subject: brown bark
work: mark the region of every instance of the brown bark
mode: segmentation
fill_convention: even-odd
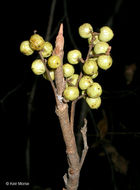
[[[86,141],[86,130],[84,130],[85,132],[82,132],[84,147],[83,154],[80,161],[77,149],[73,128],[70,121],[69,114],[68,104],[63,98],[63,92],[65,88],[65,82],[66,84],[63,74],[63,62],[64,50],[63,52],[64,45],[63,28],[63,24],[61,24],[56,40],[55,47],[52,55],[56,55],[60,57],[61,61],[61,66],[56,69],[55,74],[55,81],[56,91],[53,82],[50,76],[50,79],[54,92],[56,100],[56,113],[59,119],[60,124],[64,140],[66,146],[66,150],[68,165],[68,170],[67,174],[64,175],[65,188],[62,189],[69,190],[77,190],[79,183],[79,181],[80,171],[88,149],[87,143]],[[74,121],[74,109],[72,114],[71,112],[71,118],[73,117],[72,121]],[[85,120],[85,123],[84,128],[86,128],[87,123]],[[46,67],[46,71],[48,72],[47,69]]]
[[[79,178],[79,172],[80,174],[79,167],[79,158],[76,145],[75,138],[73,131],[70,125],[68,109],[68,104],[64,102],[59,98],[63,96],[62,95],[65,87],[65,83],[63,73],[63,67],[62,69],[63,63],[63,57],[64,53],[63,51],[64,45],[63,30],[63,26],[61,23],[60,29],[57,36],[56,41],[55,48],[53,54],[57,55],[60,57],[61,61],[61,65],[55,72],[55,82],[57,90],[58,100],[59,100],[56,106],[56,113],[59,119],[62,132],[64,140],[66,147],[66,151],[69,168],[68,169],[68,178],[66,174],[65,174],[64,178],[66,189],[67,190],[75,190],[78,188]]]
[[[69,168],[68,171],[68,178],[66,174],[65,173],[64,179],[66,187],[67,190],[76,190],[78,186],[79,180],[79,172],[80,174],[79,165],[79,157],[77,151],[77,150],[74,133],[73,132],[71,129],[69,119],[68,110],[68,106],[66,103],[62,103],[64,104],[58,109],[56,107],[56,113],[58,116],[60,123],[60,124],[62,131],[63,136],[66,147],[66,151]]]

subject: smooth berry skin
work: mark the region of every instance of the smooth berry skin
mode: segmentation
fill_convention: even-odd
[[[88,23],[85,23],[79,27],[79,35],[83,38],[87,38],[91,37],[92,34],[90,33],[94,31],[93,30],[92,26]]]
[[[46,73],[45,72],[45,67],[41,59],[36,59],[36,60],[32,62],[31,68],[34,74],[39,75]]]
[[[98,69],[97,63],[96,63],[95,59],[91,58],[89,59],[84,63],[83,68],[84,73],[88,75],[94,75],[92,74],[97,73]]]
[[[67,63],[63,65],[63,69],[64,77],[67,77],[65,78],[72,76],[74,74],[75,70],[73,66],[73,65]]]
[[[30,43],[30,47],[34,50],[39,51],[43,49],[45,42],[43,38],[39,35],[38,34],[34,34],[30,37],[29,41]]]
[[[95,54],[107,53],[105,52],[108,50],[109,46],[109,44],[105,42],[99,42],[94,46],[94,50]]]
[[[96,98],[100,96],[102,93],[102,88],[100,84],[96,82],[94,82],[91,86],[87,88],[87,95],[92,98]]]
[[[100,107],[101,103],[101,98],[100,97],[94,98],[86,97],[86,101],[90,108],[93,109],[98,109]]]
[[[53,55],[50,57],[49,57],[48,61],[48,65],[51,69],[55,69],[59,67],[61,65],[61,61],[59,56]]]
[[[85,90],[90,86],[92,86],[90,85],[94,82],[93,81],[90,76],[86,76],[86,75],[82,77],[79,82],[79,86],[81,90]]]
[[[107,26],[105,26],[100,29],[99,40],[104,41],[102,42],[107,42],[111,40],[114,36],[114,34],[111,28]]]
[[[23,41],[20,45],[20,52],[27,56],[32,55],[34,52],[31,48],[29,44],[29,41],[27,40],[25,41]]]
[[[82,55],[80,51],[76,49],[74,50],[72,50],[68,52],[67,57],[68,62],[72,64],[78,64],[79,63],[79,59],[82,58]]]
[[[45,59],[46,58],[50,56],[51,56],[51,55],[53,51],[53,47],[51,43],[49,42],[45,42],[44,47],[43,45],[42,55]]]
[[[79,96],[79,89],[77,87],[71,86],[69,86],[64,90],[63,95],[66,100],[68,100],[72,101],[78,98]]]
[[[100,68],[104,70],[105,70],[109,69],[112,65],[113,60],[112,59],[110,55],[100,55],[97,60],[97,63]]]

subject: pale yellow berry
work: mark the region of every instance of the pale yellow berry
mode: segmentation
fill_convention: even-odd
[[[86,75],[82,77],[79,82],[79,86],[81,90],[86,90],[90,85],[91,87],[91,85],[93,82],[92,78],[90,76],[86,76]]]
[[[105,42],[99,42],[94,46],[94,50],[95,54],[107,53],[105,52],[108,50],[109,46],[109,44]]]
[[[33,61],[31,67],[31,68],[34,73],[34,74],[39,75],[43,74],[44,72],[45,74],[45,67],[41,59],[37,59]]]
[[[43,38],[39,35],[37,34],[33,34],[30,38],[29,43],[30,41],[30,46],[33,50],[37,50],[38,51],[43,49],[45,42]]]
[[[97,60],[98,65],[101,69],[105,70],[109,69],[112,65],[113,60],[112,59],[110,55],[100,55]]]
[[[75,86],[77,83],[79,76],[78,74],[73,74],[71,77],[67,78],[67,81],[69,82],[67,82],[69,86]]]
[[[60,57],[56,55],[51,55],[53,56],[49,57],[48,61],[48,65],[51,69],[55,69],[59,67],[61,63]]]
[[[94,82],[91,86],[87,88],[87,95],[92,98],[96,98],[100,96],[102,93],[102,88],[100,84],[96,82]]]
[[[44,47],[43,45],[42,56],[46,58],[47,57],[48,57],[52,54],[53,50],[53,47],[51,43],[49,42],[45,42]]]
[[[27,40],[25,41],[23,41],[20,45],[20,52],[24,54],[25,55],[29,56],[29,55],[33,54],[34,51],[33,51],[29,45],[29,41]]]
[[[84,73],[88,75],[94,75],[92,74],[97,73],[98,69],[98,67],[96,62],[94,58],[91,58],[89,59],[84,63],[83,68]]]
[[[67,63],[63,65],[63,69],[64,77],[67,77],[65,78],[72,76],[74,74],[75,70],[73,66],[73,65]]]
[[[100,97],[94,98],[86,97],[86,101],[90,108],[93,109],[98,109],[100,107],[101,103],[101,98]]]
[[[50,70],[49,73],[52,80],[56,79],[55,78],[54,70]],[[49,80],[49,78],[46,72],[43,74],[43,77],[47,80]]]
[[[107,26],[105,26],[100,29],[99,40],[104,41],[102,42],[107,42],[111,40],[113,38],[114,34],[111,28]]]
[[[64,90],[63,95],[66,100],[68,100],[72,101],[78,98],[79,94],[79,89],[77,87],[71,86],[69,86]]]
[[[93,30],[92,26],[88,23],[86,23],[82,24],[79,28],[79,35],[83,38],[89,38],[92,34],[90,33],[94,31]]]
[[[78,64],[79,62],[79,60],[82,56],[81,52],[79,50],[75,49],[76,50],[72,50],[68,52],[67,57],[68,62],[72,64]]]

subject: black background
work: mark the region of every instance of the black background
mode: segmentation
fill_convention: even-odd
[[[23,2],[4,2],[1,8],[1,41],[0,82],[0,100],[1,98],[0,117],[1,161],[0,183],[3,189],[5,181],[28,181],[26,173],[26,159],[25,154],[28,136],[30,137],[30,165],[31,169],[30,174],[30,183],[44,187],[50,186],[54,189],[62,189],[63,181],[62,177],[66,170],[67,166],[66,161],[65,148],[59,125],[58,120],[55,114],[55,107],[54,96],[50,84],[41,77],[35,77],[30,68],[32,61],[36,58],[37,54],[27,57],[20,53],[19,48],[21,41],[29,39],[35,29],[44,37],[47,30],[51,4],[51,0],[45,1]],[[118,12],[114,15],[113,20],[112,28],[114,32],[114,39],[109,43],[112,47],[113,66],[106,72],[100,71],[99,81],[103,87],[103,90],[110,93],[103,93],[102,107],[98,110],[92,111],[97,121],[101,118],[101,109],[103,108],[113,115],[113,119],[114,131],[139,132],[139,107],[140,103],[139,98],[139,46],[140,42],[139,35],[139,6],[137,1],[130,2],[126,0],[122,0],[122,4]],[[77,46],[85,57],[88,49],[88,45],[85,39],[80,38],[78,31],[78,27],[85,22],[89,22],[95,31],[99,31],[100,28],[108,23],[110,17],[114,14],[115,6],[117,0],[95,1],[88,0],[84,1],[67,0],[68,17],[70,22],[71,32]],[[114,135],[113,140],[114,145],[118,150],[130,163],[127,176],[115,172],[117,189],[129,189],[128,184],[131,178],[131,188],[136,189],[140,188],[138,179],[140,178],[139,151],[140,140],[139,135],[122,135],[120,136]],[[114,189],[114,184],[111,179],[110,167],[106,158],[100,158],[94,149],[90,149],[81,174],[81,185],[79,189]],[[64,15],[64,6],[62,0],[57,0],[52,28],[52,34],[58,27],[62,21],[64,25],[65,51],[66,52],[74,48],[69,35],[66,20],[66,15]],[[130,85],[126,85],[124,74],[125,65],[136,64],[136,70],[133,81]],[[27,118],[30,93],[33,85],[36,80],[36,91],[33,102],[31,122],[29,124]],[[95,130],[90,124],[90,117],[88,129],[89,134],[94,134]],[[56,33],[51,39],[52,46],[55,46],[55,41]],[[95,139],[90,136],[89,139],[90,146]],[[80,101],[77,106],[77,112],[80,107]],[[120,127],[122,122],[125,128]],[[76,119],[78,118],[78,113]]]

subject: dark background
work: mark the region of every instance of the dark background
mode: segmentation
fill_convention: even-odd
[[[0,75],[0,128],[1,152],[0,185],[4,190],[6,181],[30,181],[31,186],[37,185],[43,188],[51,186],[53,190],[62,189],[63,181],[62,177],[67,169],[65,149],[58,120],[55,114],[55,107],[54,96],[50,84],[41,77],[35,77],[30,68],[32,62],[37,56],[37,54],[27,57],[20,53],[19,48],[21,41],[29,39],[35,29],[45,38],[47,29],[51,4],[52,0],[47,1],[21,2],[4,2],[1,8],[1,52]],[[106,135],[106,139],[110,140],[113,145],[124,158],[129,161],[128,172],[124,175],[114,171],[112,175],[111,165],[106,156],[102,157],[98,155],[102,148],[100,146],[96,149],[91,148],[92,144],[96,142],[96,130],[91,121],[89,116],[88,132],[89,150],[85,163],[81,172],[80,189],[110,189],[114,190],[129,189],[137,190],[140,189],[139,178],[140,178],[139,149],[140,141],[139,126],[139,108],[140,104],[139,75],[139,46],[140,42],[139,35],[139,5],[137,1],[132,1],[122,0],[119,9],[115,11],[119,1],[118,0],[94,1],[89,0],[83,1],[67,0],[67,14],[62,0],[58,0],[55,9],[50,42],[55,46],[55,39],[60,23],[63,22],[64,26],[65,48],[65,52],[75,48],[70,38],[73,37],[75,44],[85,57],[88,49],[88,44],[86,40],[81,38],[78,33],[78,27],[85,22],[89,22],[93,27],[94,31],[99,31],[100,27],[107,25],[111,26],[114,32],[114,39],[109,43],[112,47],[113,66],[106,72],[100,71],[98,79],[103,88],[102,105],[98,110],[91,110],[96,123],[102,118],[102,108],[107,112],[109,123],[109,131],[113,130],[114,134],[112,137]],[[136,69],[132,82],[127,86],[124,73],[126,65],[136,64]],[[26,148],[30,138],[30,175],[28,180],[27,173],[27,161]],[[115,135],[115,132],[127,132],[123,135]],[[79,113],[81,101],[77,106],[77,112]],[[67,18],[69,19],[70,30],[67,25]],[[34,95],[31,99],[33,87],[35,91]],[[79,114],[76,114],[76,121],[78,120]],[[15,190],[20,187],[14,187]],[[130,132],[138,132],[137,134]]]

